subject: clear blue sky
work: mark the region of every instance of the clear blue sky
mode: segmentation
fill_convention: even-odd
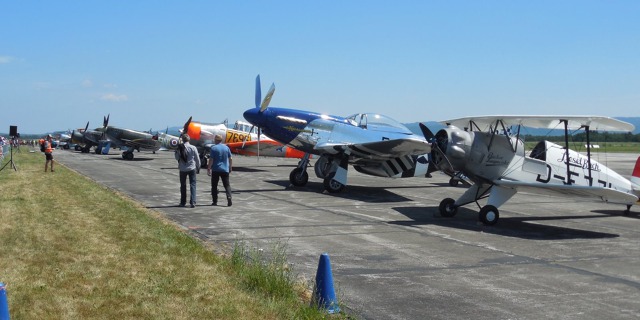
[[[3,1],[0,8],[0,132],[8,132],[10,125],[18,125],[20,133],[37,133],[83,127],[89,120],[92,128],[101,125],[103,115],[111,114],[111,124],[141,130],[181,126],[188,117],[207,122],[242,119],[242,112],[254,104],[254,76],[261,74],[264,93],[272,81],[277,88],[271,105],[344,115],[360,112],[380,112],[402,122],[428,121],[487,114],[590,114],[617,117],[640,117],[640,1],[361,1],[135,1]]]

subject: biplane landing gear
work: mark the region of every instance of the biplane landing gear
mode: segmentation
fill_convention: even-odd
[[[482,207],[479,213],[479,220],[485,225],[495,225],[497,222],[499,218],[499,211],[495,206],[491,205],[487,205],[483,207]]]
[[[295,169],[291,171],[289,178],[292,185],[297,186],[303,186],[307,184],[308,180],[308,173],[303,169],[299,168],[295,168]]]
[[[455,206],[455,200],[451,198],[447,198],[443,200],[442,200],[439,206],[439,210],[442,217],[452,217],[456,215],[458,207]]]

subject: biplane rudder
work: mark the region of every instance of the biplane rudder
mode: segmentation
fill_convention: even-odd
[[[636,193],[636,194],[640,193],[640,156],[639,156],[636,162],[630,181],[631,181],[633,185],[633,189]]]

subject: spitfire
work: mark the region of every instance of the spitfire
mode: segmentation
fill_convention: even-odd
[[[71,136],[71,141],[76,144],[76,151],[81,151],[84,153],[88,153],[93,146],[98,146],[103,135],[103,133],[95,130],[88,130],[89,123],[88,121],[84,129],[73,130]],[[101,150],[96,149],[96,154],[99,154]],[[106,121],[106,117],[104,120]]]
[[[147,150],[155,152],[160,149],[160,143],[157,138],[158,137],[149,133],[138,131],[131,129],[122,128],[108,125],[109,121],[109,115],[105,119],[103,127],[96,129],[104,134],[102,138],[112,142],[116,146],[123,150],[122,158],[126,160],[131,160],[134,158],[133,151]]]
[[[640,157],[637,163],[630,181],[593,159],[590,152],[589,130],[618,131],[633,131],[633,125],[607,117],[591,116],[488,116],[465,118],[443,121],[448,127],[439,131],[434,136],[425,125],[420,125],[426,139],[433,142],[432,158],[436,167],[451,176],[462,174],[474,183],[458,200],[448,198],[441,201],[439,209],[442,216],[451,217],[455,215],[460,207],[488,197],[487,204],[480,208],[479,219],[483,224],[490,225],[497,223],[499,216],[498,208],[519,191],[524,190],[541,194],[559,194],[591,198],[607,202],[627,205],[626,214],[632,205],[636,203],[640,194]],[[524,148],[524,144],[518,135],[522,126],[533,128],[563,128],[565,133],[565,146],[542,140],[526,155]],[[568,148],[568,131],[584,129],[587,139],[587,154],[584,155]],[[512,127],[516,127],[516,131],[507,130]]]
[[[297,168],[292,171],[289,178],[291,183],[296,186],[304,186],[308,181],[307,168],[311,154],[320,156],[313,167],[317,177],[323,180],[325,189],[330,192],[341,192],[347,183],[347,168],[350,163],[357,171],[371,175],[385,177],[393,177],[424,176],[428,174],[428,154],[432,147],[423,137],[416,135],[403,125],[384,115],[369,113],[360,113],[345,117],[335,116],[300,110],[268,107],[276,87],[273,83],[263,100],[261,96],[260,76],[256,76],[255,107],[244,112],[245,119],[269,136],[279,142],[305,153]]]

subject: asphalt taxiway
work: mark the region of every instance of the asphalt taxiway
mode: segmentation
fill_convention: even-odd
[[[198,176],[198,206],[194,209],[177,207],[179,200],[178,169],[172,152],[136,153],[133,161],[125,161],[114,151],[109,155],[84,154],[71,151],[55,151],[55,160],[103,185],[126,194],[149,208],[158,211],[204,240],[223,245],[239,240],[267,250],[275,244],[285,244],[295,273],[312,281],[321,253],[328,252],[339,298],[357,317],[369,319],[640,319],[640,207],[634,207],[629,215],[623,215],[624,206],[593,202],[575,198],[560,198],[519,193],[500,209],[500,222],[489,228],[478,223],[476,206],[461,207],[454,218],[443,218],[438,213],[438,204],[446,197],[456,198],[464,191],[464,187],[450,187],[446,176],[435,173],[433,178],[388,179],[365,176],[350,169],[348,187],[340,194],[323,194],[321,181],[309,169],[310,181],[306,187],[290,187],[288,177],[298,160],[235,156],[231,180],[234,200],[233,207],[211,206],[210,181],[204,169]],[[630,176],[637,155],[610,154],[598,160],[625,176]]]

